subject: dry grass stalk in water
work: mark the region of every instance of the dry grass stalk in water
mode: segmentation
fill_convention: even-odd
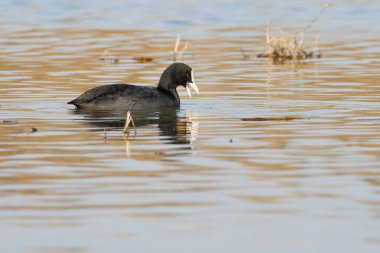
[[[183,55],[186,50],[187,50],[189,43],[190,42],[186,42],[184,46],[180,52],[179,53],[179,58],[182,59],[183,59]]]
[[[134,121],[132,116],[130,112],[131,111],[128,111],[126,116],[126,120],[125,125],[123,131],[124,135],[125,133],[129,133],[129,124],[133,124],[132,125],[135,131],[135,135],[136,133],[136,129]]]
[[[178,33],[176,40],[173,53],[173,61],[175,61],[177,60],[177,56],[178,54],[178,58],[183,59],[184,52],[188,49],[189,43],[190,42],[186,42],[181,51],[179,51],[179,48],[181,40],[181,37]]]
[[[115,57],[111,56],[111,54],[107,51],[109,50],[105,49],[101,57],[97,59],[100,60],[105,61],[109,61],[115,63],[119,63],[119,57],[117,56]]]
[[[289,60],[302,60],[312,58],[321,58],[322,54],[318,50],[319,37],[318,35],[315,41],[314,50],[310,50],[306,48],[304,41],[305,32],[318,20],[321,15],[330,5],[325,3],[317,16],[311,20],[308,25],[303,28],[301,32],[291,33],[292,32],[281,31],[279,36],[272,35],[271,29],[269,23],[267,27],[266,38],[267,52],[265,53],[258,54],[257,57],[262,58],[269,58],[276,63],[284,63]]]

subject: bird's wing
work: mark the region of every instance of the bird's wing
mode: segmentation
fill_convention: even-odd
[[[108,85],[100,86],[90,89],[82,94],[77,98],[69,102],[69,104],[86,103],[90,102],[101,97],[115,96],[124,97],[128,97],[133,100],[134,99],[138,100],[138,99],[151,96],[152,89],[148,87],[131,85],[127,84],[114,84]]]

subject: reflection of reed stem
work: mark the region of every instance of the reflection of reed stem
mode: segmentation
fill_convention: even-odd
[[[124,142],[125,143],[126,157],[129,158],[130,156],[130,143],[129,138],[129,134],[128,132],[127,136],[126,138],[124,134],[123,136]]]

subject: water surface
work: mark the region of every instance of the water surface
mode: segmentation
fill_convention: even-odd
[[[173,4],[167,2],[143,1],[134,4],[123,1],[83,1],[79,2],[53,1],[2,1],[0,43],[0,239],[3,252],[254,252],[377,252],[380,241],[380,153],[379,70],[380,66],[379,5],[377,1],[335,1],[308,33],[307,38],[312,42],[315,35],[320,34],[322,59],[276,66],[254,55],[264,50],[266,22],[271,19],[273,27],[300,29],[319,12],[321,1],[298,1],[288,3],[239,1],[233,4],[223,1],[183,1]],[[182,102],[181,108],[136,116],[137,134],[122,135],[124,115],[116,113],[99,113],[79,112],[66,103],[87,89],[99,85],[115,83],[132,83],[142,85],[156,85],[161,73],[172,61],[172,52],[177,34],[182,34],[182,44],[189,42],[189,47],[182,60],[194,69],[201,94],[189,100],[184,89],[179,89]],[[296,116],[301,119],[287,121],[242,121],[243,118]],[[98,60],[105,49],[120,59],[119,63]],[[153,56],[154,62],[137,63],[134,56]],[[244,60],[239,47],[244,48],[251,57]]]

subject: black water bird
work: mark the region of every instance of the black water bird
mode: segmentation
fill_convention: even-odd
[[[194,72],[189,66],[183,63],[173,63],[163,72],[160,79],[157,87],[138,86],[129,84],[115,84],[96,87],[88,90],[77,98],[67,103],[69,104],[73,104],[79,109],[102,110],[149,110],[170,107],[178,107],[180,104],[180,99],[176,89],[179,86],[184,86],[189,96],[191,97],[190,88],[194,89],[198,95],[199,93],[198,89],[194,81]]]

